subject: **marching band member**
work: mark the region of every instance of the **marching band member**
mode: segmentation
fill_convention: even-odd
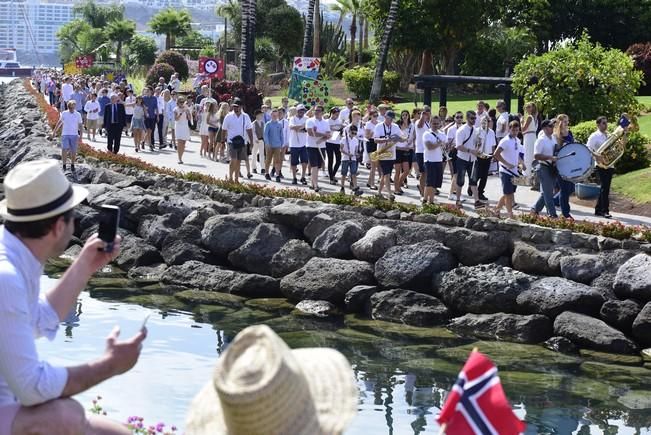
[[[598,165],[596,169],[599,177],[601,189],[599,197],[595,207],[595,215],[604,217],[608,219],[612,218],[609,212],[609,195],[611,182],[614,172],[614,168],[603,168]],[[600,147],[608,138],[608,125],[606,116],[599,116],[596,120],[597,130],[590,135],[586,145],[592,152],[599,163],[602,157],[596,154]]]
[[[474,200],[475,207],[480,207],[484,205],[478,198],[477,182],[472,180],[472,168],[478,152],[475,147],[478,131],[474,127],[476,117],[476,113],[471,110],[466,112],[466,124],[456,130],[455,141],[457,153],[456,166],[456,206],[461,207],[461,196],[466,176],[468,177]]]
[[[536,134],[538,126],[538,115],[536,106],[532,101],[525,104],[525,112],[524,123],[522,127],[523,142],[525,153],[524,161],[527,169],[524,173],[525,176],[530,176],[532,163],[534,159],[534,148],[536,140]]]
[[[546,208],[548,216],[553,218],[557,218],[556,210],[553,198],[557,175],[553,166],[557,159],[554,153],[556,143],[553,137],[554,121],[548,119],[541,123],[541,135],[537,139],[534,146],[534,159],[539,162],[539,166],[538,173],[540,181],[540,189],[541,193],[539,198],[532,208],[531,212],[538,215],[544,206]]]
[[[554,139],[556,143],[555,154],[564,146],[568,144],[574,143],[574,139],[569,127],[569,117],[565,114],[559,114],[556,118],[554,129]],[[569,200],[570,196],[574,191],[575,186],[573,182],[565,180],[558,176],[559,193],[556,194],[555,199],[558,198],[558,199],[563,217],[573,220],[573,219],[570,213],[570,205]]]
[[[383,122],[376,125],[374,131],[373,138],[378,146],[377,152],[380,156],[379,162],[380,166],[381,178],[378,194],[381,198],[383,188],[386,188],[390,200],[395,199],[391,193],[391,175],[396,156],[395,137],[402,137],[402,133],[397,124],[393,123],[396,113],[390,110],[386,112],[385,117]]]
[[[430,124],[431,110],[429,106],[424,106],[421,114],[415,126],[415,158],[418,174],[420,174],[419,181],[419,190],[421,197],[421,202],[424,198],[426,181],[425,172],[426,171],[424,163],[424,149],[423,136],[430,128]]]
[[[526,167],[519,154],[523,152],[523,148],[517,136],[520,129],[520,124],[516,121],[512,121],[509,125],[509,134],[502,139],[499,143],[494,154],[494,158],[498,161],[503,194],[498,203],[495,210],[495,214],[499,216],[502,206],[506,206],[508,218],[513,218],[514,195],[516,187],[512,182],[512,177],[518,176],[517,170],[519,161],[525,169]]]
[[[478,197],[480,201],[487,201],[488,199],[484,194],[487,183],[488,175],[492,159],[491,157],[494,149],[497,144],[494,130],[492,128],[492,119],[487,115],[483,117],[480,125],[479,136],[481,143],[480,154],[475,162],[475,167],[473,167],[473,177],[478,184]]]
[[[311,170],[311,187],[317,194],[320,190],[318,183],[318,174],[319,168],[323,165],[324,161],[323,153],[326,147],[325,143],[331,136],[330,126],[327,121],[323,118],[324,106],[316,106],[314,109],[314,117],[307,120],[305,125],[307,130],[308,137],[307,142],[308,159]]]
[[[298,185],[298,166],[300,163],[302,169],[300,181],[303,185],[308,184],[305,177],[307,166],[309,161],[306,147],[307,143],[307,135],[306,124],[307,118],[305,115],[306,110],[304,105],[300,104],[296,107],[296,115],[289,118],[289,128],[290,132],[289,136],[290,166],[293,177],[292,185]]]
[[[367,183],[367,187],[371,190],[377,190],[375,183],[375,174],[378,169],[378,162],[370,159],[370,155],[377,150],[377,145],[373,137],[374,135],[375,128],[380,122],[378,112],[374,107],[369,110],[369,119],[366,123],[364,128],[366,141],[366,153],[370,162],[370,170]]]
[[[411,121],[410,113],[406,110],[403,110],[400,115],[400,119],[397,124],[401,131],[401,135],[406,138],[404,141],[396,143],[396,156],[395,165],[396,174],[394,178],[395,182],[394,185],[395,195],[401,195],[404,193],[402,187],[410,170],[413,157],[412,158],[415,137],[414,126]]]
[[[446,148],[449,149],[448,156],[448,167],[451,175],[450,190],[448,198],[450,200],[454,200],[457,191],[456,174],[457,151],[455,145],[456,133],[458,129],[462,127],[463,123],[463,114],[461,111],[457,111],[454,116],[452,121],[444,127],[444,131],[447,135],[448,139],[448,144]],[[440,114],[442,110],[439,110],[439,116],[443,123],[443,119]]]
[[[430,204],[435,202],[435,189],[438,181],[443,170],[443,148],[447,142],[447,137],[444,132],[440,130],[441,126],[441,119],[437,116],[431,117],[431,128],[423,134],[424,153],[423,154],[425,168],[425,172],[421,174],[421,178],[426,178],[426,185],[423,199],[422,200],[423,204],[428,202]]]

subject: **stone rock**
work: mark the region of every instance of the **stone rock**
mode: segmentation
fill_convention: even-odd
[[[599,256],[583,254],[564,256],[560,262],[561,272],[563,277],[570,280],[586,284],[588,284],[602,273],[605,269],[604,265]]]
[[[397,245],[413,244],[428,240],[433,240],[443,242],[445,238],[445,235],[450,229],[441,225],[407,221],[395,221],[389,220],[382,222],[382,225],[389,227],[396,230]]]
[[[547,317],[542,315],[522,315],[502,313],[495,313],[493,314],[467,314],[461,317],[455,318],[448,324],[448,328],[460,335],[474,337],[474,338],[516,342],[521,343],[539,343],[551,337],[553,328],[551,320]]]
[[[296,239],[291,239],[276,252],[271,259],[270,264],[271,274],[273,277],[280,278],[293,272],[304,266],[311,258],[316,256],[317,252],[309,245],[304,241]]]
[[[76,213],[74,236],[81,237],[84,232],[85,232],[95,225],[97,225],[99,221],[99,212],[95,209],[84,204],[80,204],[75,207],[75,215]]]
[[[449,248],[432,240],[429,240],[411,245],[393,246],[375,263],[375,277],[382,286],[386,288],[396,287],[427,291],[431,290],[433,276],[438,273],[449,271],[457,265],[457,261]]]
[[[635,319],[642,309],[636,301],[630,299],[624,300],[614,300],[607,300],[602,306],[600,312],[600,316],[604,321],[617,329],[627,333],[629,333]]]
[[[651,346],[651,302],[647,302],[635,319],[632,326],[632,334],[635,339],[644,346],[647,347]]]
[[[352,257],[350,246],[364,236],[364,231],[361,225],[353,221],[341,221],[334,224],[329,227],[314,240],[313,248],[325,257],[348,258]]]
[[[117,192],[111,191],[107,191],[103,194],[99,195],[88,200],[89,204],[94,207],[98,207],[104,204],[120,206],[121,214],[120,226],[131,231],[136,231],[143,216],[150,215],[156,215],[158,212],[158,205],[162,197],[150,194],[147,190],[139,186],[133,186],[123,189],[121,189]]]
[[[550,252],[540,250],[533,246],[517,240],[514,244],[514,250],[511,258],[511,262],[514,269],[530,274],[537,275],[559,276],[561,272],[558,264],[550,263]]]
[[[322,300],[303,300],[298,303],[295,307],[302,315],[307,315],[316,317],[323,318],[340,315],[341,313],[334,304],[330,302]]]
[[[550,350],[562,353],[569,354],[577,354],[579,350],[577,346],[568,339],[564,337],[556,336],[552,337],[543,343],[543,346]]]
[[[616,275],[616,273],[604,272],[593,280],[590,284],[590,286],[601,293],[606,299],[606,300],[617,299],[617,297],[613,289]]]
[[[156,215],[147,215],[142,217],[138,226],[138,234],[149,243],[160,249],[168,235],[169,235],[180,227],[182,223],[182,219],[172,214],[167,214],[162,216]]]
[[[248,238],[245,243],[228,255],[229,262],[236,267],[252,273],[257,273],[265,275],[271,275],[272,267],[271,260],[280,250],[294,235],[290,229],[282,225],[263,223],[258,225]]]
[[[397,239],[395,230],[385,226],[375,226],[368,230],[365,235],[351,246],[351,250],[355,258],[373,263],[383,256],[389,249],[396,245]]]
[[[370,298],[371,310],[371,317],[376,320],[382,320],[407,324],[413,326],[429,326],[442,325],[448,320],[449,316],[448,309],[440,300],[433,296],[408,290],[397,289],[374,293]]]
[[[138,284],[142,285],[147,284],[151,284],[160,282],[162,276],[167,268],[167,264],[161,263],[161,264],[149,266],[141,266],[135,267],[129,270],[127,274],[127,277]]]
[[[221,257],[226,258],[230,252],[241,247],[259,224],[263,223],[262,213],[256,212],[234,214],[213,216],[206,221],[202,233],[202,244],[214,254]]]
[[[510,313],[518,313],[516,299],[523,292],[528,289],[530,284],[535,278],[526,274],[506,267],[491,265],[480,265],[469,267],[459,267],[443,275],[438,285],[439,295],[449,308],[458,313],[469,313],[484,314],[505,312]]]
[[[167,195],[158,203],[158,214],[171,214],[182,221],[191,213],[195,210],[204,207],[207,201],[206,201],[205,197],[199,196],[198,198],[196,193],[186,192],[182,195]]]
[[[298,229],[298,230],[303,231],[313,217],[320,213],[322,209],[300,205],[290,202],[285,202],[271,208],[269,217],[271,221]]]
[[[509,253],[511,242],[509,233],[497,230],[489,233],[478,232],[462,228],[450,228],[445,234],[444,244],[450,248],[457,259],[463,264],[469,266],[485,263],[489,263],[504,255]]]
[[[345,304],[346,312],[351,313],[367,313],[370,308],[369,301],[371,296],[378,291],[377,286],[363,285],[359,285],[354,287],[345,294],[344,302]]]
[[[522,313],[543,314],[553,318],[557,316],[564,311],[573,311],[590,315],[596,315],[605,301],[604,296],[599,292],[586,285],[567,280],[559,277],[548,277],[533,282],[528,290],[520,294],[517,298],[517,303]]]
[[[329,215],[324,213],[319,213],[313,217],[305,227],[303,231],[306,238],[310,243],[314,243],[315,239],[331,226],[337,222],[336,220]]]
[[[621,332],[611,327],[601,320],[582,314],[569,311],[565,311],[557,316],[554,322],[554,333],[567,338],[580,347],[601,351],[614,353],[633,354],[639,351],[638,346]]]
[[[193,305],[203,304],[206,305],[219,305],[238,309],[243,307],[246,299],[242,297],[226,293],[212,291],[198,290],[185,290],[180,292],[175,293],[174,297],[185,303]]]
[[[614,288],[616,294],[620,299],[631,298],[646,302],[651,301],[651,256],[644,254],[638,254],[627,261],[621,266],[617,272]]]
[[[203,228],[206,220],[218,213],[212,209],[207,207],[203,207],[193,211],[184,219],[183,224],[185,226],[195,226],[201,229]]]
[[[209,252],[203,249],[197,245],[171,235],[166,238],[161,251],[161,254],[166,264],[171,265],[178,265],[192,260],[203,262],[207,261]]]
[[[189,261],[183,264],[169,267],[163,274],[161,281],[167,284],[181,285],[186,287],[212,291],[220,291],[247,297],[260,298],[269,298],[280,297],[278,280],[262,275],[241,273],[225,269],[218,266],[210,265],[196,261]]]
[[[373,269],[371,264],[357,260],[344,260],[313,257],[304,266],[292,273],[282,278],[280,286],[282,293],[291,301],[299,301],[307,299],[318,300],[326,300],[338,304],[342,303],[347,292],[357,285],[374,284]]]
[[[115,262],[119,267],[125,270],[138,266],[146,266],[161,263],[163,260],[160,254],[156,248],[148,243],[144,240],[136,236],[129,234],[123,234],[121,245],[120,253]]]

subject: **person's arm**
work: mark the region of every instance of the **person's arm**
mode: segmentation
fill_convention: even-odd
[[[525,132],[529,126],[532,121],[533,117],[531,115],[527,115],[527,116],[525,120],[524,124],[522,128],[522,131]]]
[[[254,143],[253,140],[253,131],[252,126],[249,125],[246,131],[250,142],[248,143],[252,144]]]
[[[509,169],[513,169],[516,167],[515,166],[507,162],[502,156],[502,148],[498,145],[495,152],[493,156],[498,162],[502,163],[505,168]]]
[[[264,125],[263,134],[263,140],[265,144],[270,144],[269,132],[270,128],[270,124],[269,122]]]
[[[534,159],[540,161],[548,161],[555,162],[557,159],[557,157],[552,155],[547,155],[542,153],[543,144],[543,140],[541,139],[537,139],[534,146]]]

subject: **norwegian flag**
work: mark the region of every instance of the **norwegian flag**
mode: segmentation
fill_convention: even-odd
[[[473,350],[458,377],[457,381],[448,395],[437,420],[440,425],[445,425],[445,433],[452,435],[514,435],[522,433],[525,429],[526,425],[514,414],[503,390],[497,372],[497,368],[490,359],[476,350]]]

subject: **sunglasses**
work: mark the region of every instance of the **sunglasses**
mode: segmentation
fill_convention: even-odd
[[[476,120],[476,117],[469,117],[468,120],[472,121]]]
[[[463,119],[463,117],[462,116],[458,116],[453,119]]]
[[[323,112],[321,109],[315,109],[315,112],[318,113]]]

